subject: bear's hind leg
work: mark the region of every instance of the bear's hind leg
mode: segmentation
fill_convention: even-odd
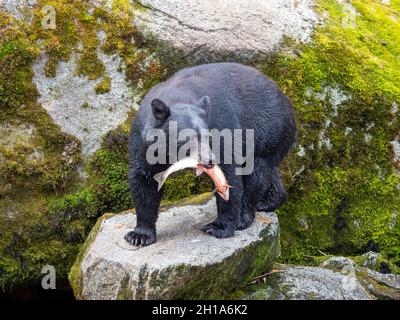
[[[286,191],[281,180],[279,170],[276,166],[271,174],[271,182],[264,195],[262,199],[257,206],[257,211],[271,212],[277,209],[282,206],[284,202],[286,202],[288,196]]]
[[[274,170],[268,164],[267,160],[262,158],[256,158],[254,164],[254,169],[252,173],[243,177],[243,186],[244,192],[242,202],[241,220],[237,228],[239,230],[243,230],[250,226],[254,219],[258,204],[261,200],[266,192],[271,179],[271,172]]]
[[[228,202],[224,200],[216,193],[216,197],[218,216],[214,222],[204,225],[201,230],[217,238],[223,238],[232,237],[237,226],[240,221],[241,205],[242,193],[243,195],[242,177],[234,175],[234,166],[230,165],[228,166],[220,165],[226,177],[227,182],[233,187],[229,190],[230,194]]]

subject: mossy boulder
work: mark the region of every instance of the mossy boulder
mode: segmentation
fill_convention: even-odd
[[[279,255],[279,229],[277,217],[271,213],[257,213],[256,220],[248,230],[237,231],[234,238],[218,239],[210,236],[199,230],[200,226],[213,220],[216,215],[215,198],[203,204],[175,206],[162,212],[157,223],[157,243],[147,247],[132,247],[122,237],[135,226],[135,215],[130,211],[100,219],[85,244],[70,273],[70,281],[73,286],[75,296],[80,299],[225,299],[231,292],[244,285],[260,273],[268,271],[272,264]],[[200,197],[197,201],[204,202],[204,197]],[[189,201],[195,204],[196,198]]]
[[[139,97],[158,80],[163,72],[155,58],[150,58],[151,53],[141,46],[140,38],[131,21],[133,12],[126,1],[113,1],[110,7],[105,6],[105,2],[91,1],[38,1],[8,1],[0,3],[0,132],[5,138],[0,143],[0,253],[0,286],[6,289],[32,284],[42,277],[41,270],[44,265],[51,264],[56,268],[58,280],[65,278],[84,240],[99,216],[108,211],[119,211],[133,207],[127,184],[127,138]],[[41,23],[49,11],[41,9],[49,5],[54,8],[56,15],[56,29],[45,29]],[[173,198],[179,198],[179,191],[175,191]],[[191,192],[182,187],[186,195]]]
[[[257,19],[248,19],[239,27],[225,14],[226,28],[213,18],[222,9],[212,1],[200,1],[196,10],[183,10],[187,1],[178,1],[179,10],[172,12],[165,1],[89,1],[67,0],[53,1],[37,0],[33,1],[7,1],[0,5],[0,133],[7,137],[0,142],[0,175],[3,179],[0,188],[0,285],[6,287],[39,278],[42,265],[54,264],[59,278],[64,277],[97,218],[107,211],[119,212],[133,207],[127,183],[127,138],[136,105],[147,90],[179,69],[197,63],[231,60],[251,64],[276,81],[293,102],[299,131],[298,144],[281,168],[290,201],[277,212],[281,223],[282,263],[310,263],[309,256],[340,254],[356,257],[370,250],[379,251],[386,263],[380,263],[378,272],[387,264],[393,270],[400,265],[400,206],[399,195],[400,133],[399,40],[400,5],[397,1],[363,0],[267,1],[276,14],[260,24],[254,22],[267,11],[257,12],[257,1],[252,1],[249,10],[239,1],[230,2],[229,11],[240,8],[240,19],[255,15]],[[164,200],[170,204],[184,197],[209,190],[209,180],[183,172],[167,181]],[[57,12],[56,29],[43,29],[42,21],[46,14],[41,9],[50,3]],[[254,40],[255,32],[248,32],[255,27],[264,34]],[[153,31],[169,23],[171,27],[158,33]],[[68,110],[69,120],[61,117]],[[197,13],[199,19],[188,23]],[[304,25],[306,33],[299,32]]]
[[[321,251],[327,254],[359,255],[374,248],[396,263],[400,264],[400,220],[398,214],[400,208],[398,164],[396,153],[400,128],[398,109],[400,94],[396,79],[399,75],[400,66],[397,58],[400,51],[399,40],[400,35],[398,26],[400,7],[397,2],[369,1],[316,1],[316,9],[323,18],[323,24],[316,29],[311,45],[299,45],[292,40],[287,39],[287,50],[274,55],[258,65],[268,75],[274,79],[292,100],[295,106],[299,133],[298,145],[282,168],[289,194],[289,201],[278,212],[282,230],[282,262],[293,263],[306,263],[309,256],[320,255]]]

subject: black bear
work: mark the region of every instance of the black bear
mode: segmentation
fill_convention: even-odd
[[[167,133],[171,121],[177,123],[178,130],[188,128],[199,132],[203,129],[216,130],[254,129],[254,140],[253,169],[250,174],[238,175],[235,169],[244,165],[234,162],[224,163],[224,156],[220,156],[220,165],[231,188],[229,201],[225,201],[216,194],[218,216],[215,221],[202,227],[204,231],[218,238],[233,237],[234,231],[247,228],[253,221],[257,210],[272,211],[281,206],[288,196],[281,182],[278,166],[296,140],[296,127],[291,102],[280,90],[276,84],[254,68],[235,63],[214,63],[187,68],[178,72],[166,81],[153,87],[144,98],[133,122],[129,142],[129,166],[128,182],[135,205],[137,218],[137,227],[125,235],[125,239],[132,245],[150,245],[156,241],[156,223],[162,192],[157,190],[157,184],[152,176],[167,168],[168,164],[150,164],[146,159],[146,152],[150,143],[146,137],[149,131],[156,128]],[[211,152],[209,158],[205,157],[204,166],[212,166],[216,160]]]

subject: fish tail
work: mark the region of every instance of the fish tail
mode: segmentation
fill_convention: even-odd
[[[158,191],[160,190],[164,182],[164,175],[165,171],[161,171],[163,172],[158,173],[153,176],[153,178],[158,184]]]

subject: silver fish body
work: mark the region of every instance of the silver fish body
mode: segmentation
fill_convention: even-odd
[[[190,157],[180,160],[172,165],[166,170],[162,172],[156,174],[153,178],[157,181],[158,185],[158,191],[161,189],[164,183],[169,176],[173,173],[184,169],[191,168],[196,169],[196,175],[198,176],[205,172],[213,181],[216,187],[213,193],[217,192],[225,201],[229,201],[229,188],[232,188],[228,184],[225,176],[220,166],[216,164],[211,168],[207,168],[201,165],[198,159]]]
[[[158,191],[159,191],[168,177],[170,175],[175,172],[185,169],[190,168],[197,168],[198,163],[200,162],[196,159],[192,158],[185,158],[177,162],[172,165],[166,170],[162,172],[156,174],[153,178],[157,181],[158,185]]]

